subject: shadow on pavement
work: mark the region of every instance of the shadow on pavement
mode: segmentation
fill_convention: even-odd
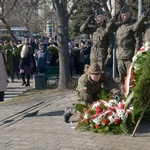
[[[64,112],[64,110],[60,110],[61,111],[46,112],[48,113],[38,114],[38,112],[37,111],[27,115],[24,117],[36,117],[49,116],[62,116]]]

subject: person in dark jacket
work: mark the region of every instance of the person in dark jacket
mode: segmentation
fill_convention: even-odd
[[[11,40],[10,43],[10,48],[12,52],[13,56],[13,60],[14,68],[13,73],[16,74],[17,79],[19,79],[19,67],[20,57],[20,53],[18,48],[15,44],[13,40]]]
[[[31,69],[33,66],[33,62],[32,57],[33,53],[32,48],[29,42],[29,39],[25,39],[25,41],[22,47],[21,54],[21,56],[19,66],[21,76],[22,80],[23,81],[22,86],[24,85],[26,86],[30,86],[30,77]],[[25,74],[27,78],[27,83],[25,80]]]
[[[41,74],[46,72],[46,66],[50,64],[50,55],[47,49],[46,51],[44,48],[44,44],[42,43],[40,43],[38,44],[39,48],[36,52],[35,55],[35,59],[37,66],[38,70],[38,74],[39,72]]]

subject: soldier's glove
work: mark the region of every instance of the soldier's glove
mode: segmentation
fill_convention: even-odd
[[[119,93],[116,93],[111,97],[118,101],[122,100],[123,99],[122,95],[118,92]]]
[[[91,14],[88,18],[89,22],[93,22],[94,21],[95,13]]]

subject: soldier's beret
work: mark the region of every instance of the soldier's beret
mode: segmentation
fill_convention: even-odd
[[[95,74],[100,74],[101,72],[100,66],[96,63],[93,63],[93,65],[92,63],[88,69],[88,73]]]
[[[102,15],[100,14],[105,15],[105,12],[101,9],[100,9],[96,11],[95,14],[96,15]]]

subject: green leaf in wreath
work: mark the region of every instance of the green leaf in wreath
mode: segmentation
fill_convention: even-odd
[[[126,121],[123,121],[120,125],[121,130],[125,133],[128,133],[128,129],[126,123]]]
[[[133,99],[134,92],[132,91],[127,98],[125,102],[125,107],[124,108],[125,110],[129,108],[129,104],[130,104],[132,97]]]
[[[73,106],[75,109],[76,110],[80,112],[81,113],[83,113],[83,109],[86,108],[87,108],[87,106],[83,104],[78,103],[74,103]]]

